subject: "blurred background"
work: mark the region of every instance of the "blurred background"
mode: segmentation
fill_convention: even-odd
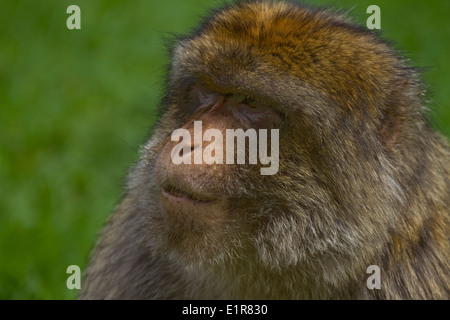
[[[124,1],[102,0],[51,0],[43,1],[21,0],[0,0],[0,299],[74,299],[79,291],[66,288],[66,268],[70,265],[77,265],[84,269],[98,232],[119,200],[127,169],[136,161],[139,147],[145,141],[156,118],[156,110],[163,91],[167,54],[164,44],[174,34],[185,33],[192,29],[208,9],[216,7],[223,1],[209,0],[144,0]],[[424,79],[430,87],[429,97],[433,127],[450,137],[450,26],[447,16],[450,12],[450,1],[372,0],[305,1],[349,9],[354,20],[364,25],[367,19],[366,8],[373,3],[381,7],[381,29],[385,38],[393,41],[411,60],[414,66],[424,68]],[[81,30],[68,30],[66,9],[71,3],[81,7]]]

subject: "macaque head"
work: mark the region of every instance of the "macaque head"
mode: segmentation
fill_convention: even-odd
[[[206,20],[194,34],[177,41],[174,47],[163,114],[142,154],[141,160],[131,175],[130,193],[141,190],[136,196],[147,215],[150,241],[156,252],[169,255],[190,265],[253,261],[263,265],[279,267],[297,264],[306,256],[328,255],[334,260],[337,251],[349,256],[373,240],[373,233],[360,230],[360,226],[375,230],[393,222],[383,213],[401,197],[388,163],[393,141],[400,139],[396,116],[405,118],[401,112],[385,109],[396,101],[405,102],[409,96],[407,84],[395,91],[390,88],[409,72],[392,52],[370,32],[350,25],[341,17],[287,3],[257,2],[243,2],[223,10]]]

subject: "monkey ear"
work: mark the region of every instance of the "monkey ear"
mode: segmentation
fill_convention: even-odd
[[[379,134],[384,145],[388,150],[392,149],[397,143],[405,120],[406,110],[405,110],[408,105],[406,90],[407,91],[410,83],[408,79],[401,79],[395,81],[392,85],[392,89],[384,109],[382,111],[381,117],[378,130]]]

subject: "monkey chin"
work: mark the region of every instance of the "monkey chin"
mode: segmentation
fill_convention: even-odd
[[[230,256],[225,251],[224,243],[229,242],[227,234],[233,227],[230,223],[231,220],[223,206],[224,201],[221,199],[213,199],[209,197],[181,190],[171,186],[166,186],[161,189],[160,200],[162,211],[166,238],[165,243],[170,253],[178,260],[184,261],[185,266],[190,267],[200,266],[206,264],[210,265],[223,260],[224,256]]]

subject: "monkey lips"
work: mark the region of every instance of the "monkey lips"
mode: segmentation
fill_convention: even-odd
[[[161,205],[170,223],[176,225],[174,226],[185,228],[187,225],[196,229],[200,230],[204,228],[211,227],[212,224],[216,224],[219,219],[223,216],[221,208],[221,200],[189,190],[171,185],[168,185],[161,188]]]

